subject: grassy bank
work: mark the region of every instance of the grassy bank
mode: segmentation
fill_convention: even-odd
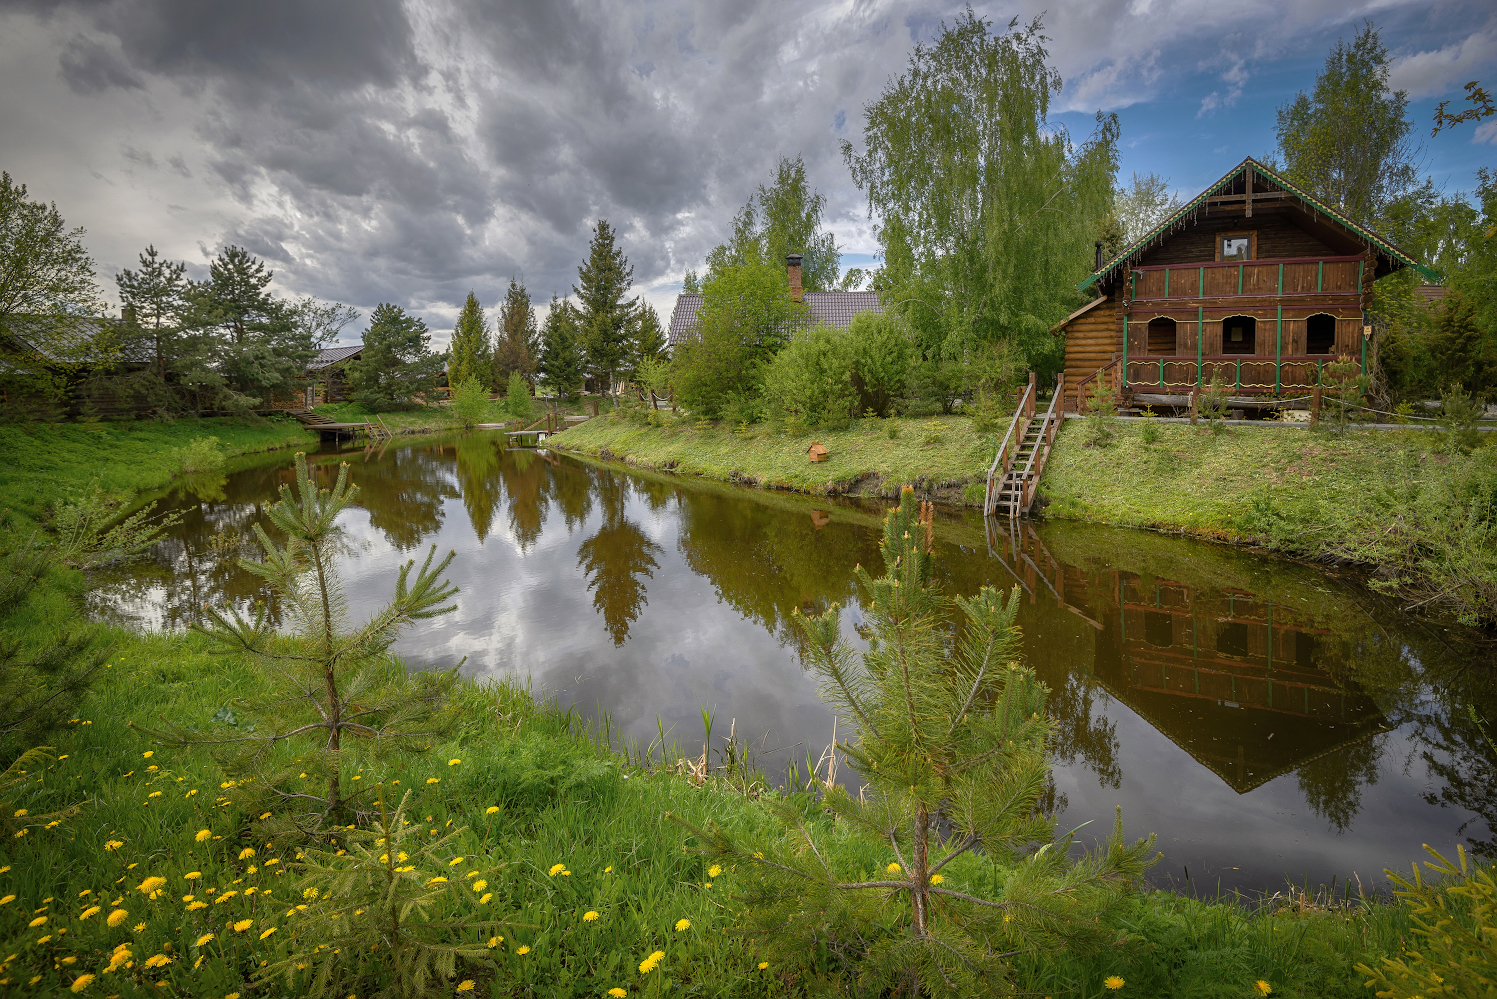
[[[996,450],[995,438],[974,432],[970,419],[959,416],[857,420],[844,430],[793,431],[765,424],[735,428],[725,423],[708,423],[661,415],[661,425],[646,424],[622,415],[587,421],[550,439],[556,448],[646,467],[765,487],[835,495],[896,496],[902,484],[916,484],[918,490],[948,502],[981,505],[984,476]],[[811,463],[806,454],[813,441],[820,441],[831,452],[824,462]]]
[[[1218,436],[1201,427],[1166,423],[1150,429],[1158,436],[1151,444],[1141,422],[1122,423],[1108,447],[1086,446],[1087,426],[1069,420],[1060,434],[1039,490],[1045,516],[1165,531],[1240,544],[1251,544],[1299,557],[1360,563],[1376,568],[1374,585],[1404,593],[1414,601],[1449,607],[1470,623],[1497,621],[1497,450],[1490,445],[1464,455],[1449,450],[1442,435],[1426,432],[1361,431],[1341,434],[1235,425]]]
[[[181,450],[201,438],[216,437],[219,451],[227,457],[293,447],[316,447],[317,437],[288,417],[259,420],[228,418],[182,419],[169,424],[152,421],[106,421],[86,423],[41,423],[25,425],[0,425],[0,499],[0,509],[8,510],[24,521],[39,522],[52,502],[85,489],[95,482],[108,494],[143,492],[164,486],[183,470]]]

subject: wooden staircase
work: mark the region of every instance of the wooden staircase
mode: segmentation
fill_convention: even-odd
[[[984,509],[985,516],[1004,515],[1011,519],[1027,515],[1034,504],[1037,486],[1053,444],[1055,434],[1063,417],[1056,407],[1064,392],[1064,373],[1058,376],[1056,389],[1044,414],[1036,418],[1036,377],[1031,372],[1028,384],[1022,391],[1014,416],[987,476]]]
[[[285,411],[294,418],[305,425],[313,427],[334,424],[336,421],[306,409],[290,409]]]

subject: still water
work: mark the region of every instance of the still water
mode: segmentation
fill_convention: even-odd
[[[1314,885],[1355,876],[1371,888],[1387,866],[1406,866],[1426,844],[1497,854],[1497,757],[1469,713],[1497,719],[1494,657],[1322,570],[1180,539],[1067,523],[1023,525],[1012,535],[964,511],[938,515],[938,571],[946,593],[971,594],[984,585],[1021,588],[1026,656],[1052,690],[1050,707],[1059,723],[1052,794],[1063,827],[1104,834],[1118,805],[1130,836],[1155,832],[1164,857],[1153,878],[1201,892],[1274,890],[1288,878]],[[769,774],[825,750],[835,723],[800,664],[790,613],[844,606],[843,628],[854,643],[859,613],[853,566],[876,564],[880,508],[592,466],[555,452],[504,449],[498,437],[474,434],[453,441],[314,455],[317,475],[331,479],[345,460],[361,492],[344,516],[350,612],[362,617],[389,598],[398,565],[433,546],[458,553],[448,575],[461,588],[455,612],[414,627],[395,648],[415,668],[458,664],[471,676],[517,675],[587,713],[608,712],[615,736],[651,742],[660,724],[685,746],[701,745],[701,708],[715,712],[715,740],[732,728]],[[263,508],[293,476],[289,456],[263,456],[254,467],[186,483],[161,500],[184,518],[147,564],[105,581],[92,595],[95,612],[155,629],[183,628],[204,603],[244,603],[259,596],[258,580],[236,566]]]

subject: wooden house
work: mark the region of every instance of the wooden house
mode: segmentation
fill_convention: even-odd
[[[360,343],[354,345],[323,348],[307,367],[308,383],[304,390],[305,398],[303,402],[305,408],[310,409],[317,405],[346,401],[350,396],[347,366],[360,358],[364,345]]]
[[[1343,357],[1368,370],[1374,330],[1367,313],[1374,280],[1409,266],[1432,282],[1438,275],[1380,236],[1305,193],[1277,173],[1249,158],[1108,262],[1098,242],[1095,271],[1079,287],[1097,296],[1051,331],[1065,337],[1065,408],[1082,411],[1097,379],[1102,378],[1127,402],[1167,407],[1188,405],[1191,394],[1218,378],[1239,407],[1272,406],[1275,398],[1301,394],[1320,381],[1324,366]]]

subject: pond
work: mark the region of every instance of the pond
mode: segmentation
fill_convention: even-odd
[[[941,511],[937,519],[938,573],[947,594],[971,594],[984,585],[1021,588],[1025,655],[1049,686],[1058,729],[1051,795],[1063,829],[1087,823],[1082,839],[1104,835],[1119,805],[1129,836],[1156,833],[1163,856],[1154,880],[1206,894],[1358,879],[1370,887],[1420,855],[1422,844],[1497,854],[1497,756],[1473,717],[1497,719],[1492,651],[1462,645],[1455,632],[1405,614],[1357,583],[1322,570],[1204,543],[1065,522],[994,526],[968,511]],[[345,575],[356,619],[388,600],[398,566],[433,546],[458,553],[448,575],[461,588],[455,612],[413,627],[395,648],[413,668],[453,666],[475,677],[516,675],[593,717],[607,712],[614,736],[649,744],[662,728],[691,752],[701,752],[703,707],[714,712],[714,743],[731,730],[768,774],[783,776],[789,761],[822,756],[837,724],[800,665],[791,614],[844,606],[843,628],[854,643],[859,613],[853,567],[876,564],[881,506],[746,489],[594,465],[555,452],[505,449],[495,435],[472,434],[458,439],[312,456],[317,475],[330,481],[345,460],[361,492],[343,518],[350,550]],[[161,500],[184,517],[147,563],[101,581],[90,597],[95,613],[154,629],[184,628],[203,604],[245,603],[260,596],[259,580],[236,566],[262,510],[293,477],[290,455],[271,455],[237,472],[184,483]]]

